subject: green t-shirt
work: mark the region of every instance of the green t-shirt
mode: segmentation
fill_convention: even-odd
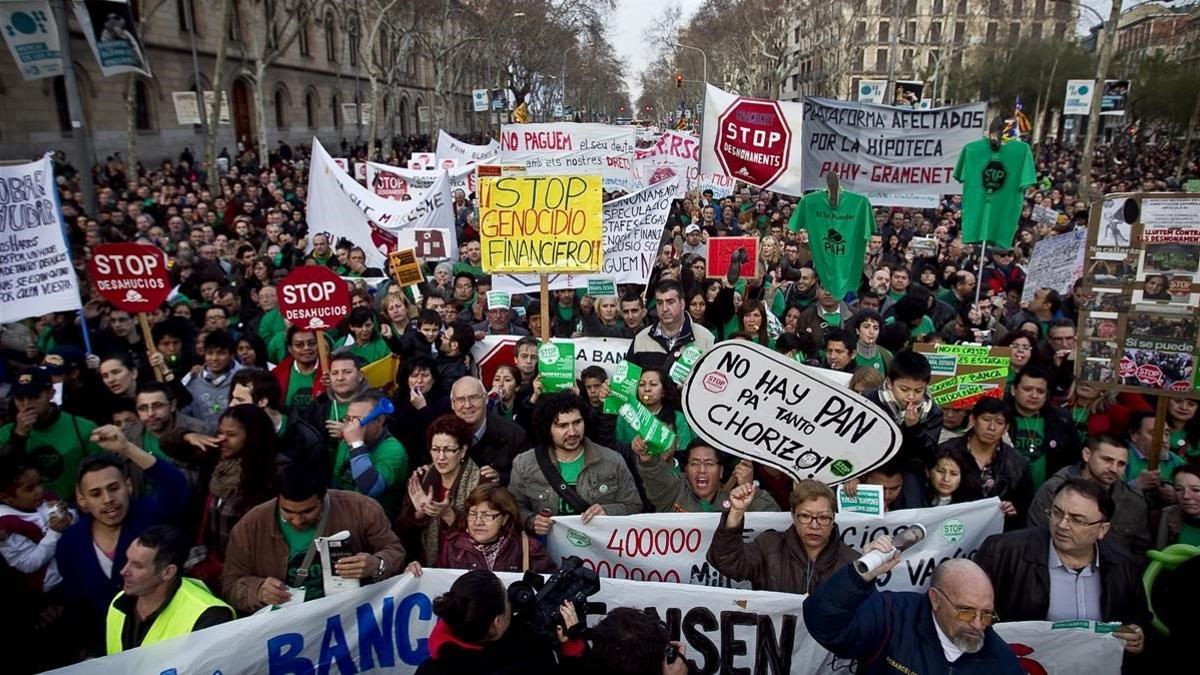
[[[1036,490],[1044,482],[1046,477],[1046,463],[1043,449],[1045,430],[1045,422],[1041,415],[1025,416],[1017,414],[1016,419],[1015,430],[1011,436],[1015,449],[1029,460],[1031,475]]]
[[[884,351],[881,347],[876,347],[876,352],[874,357],[869,358],[862,356],[862,354],[856,352],[855,360],[857,367],[873,369],[882,375],[887,373],[884,360]]]
[[[1087,408],[1080,406],[1075,406],[1070,409],[1071,418],[1081,442],[1086,443],[1088,436],[1088,424],[1090,417],[1090,413]],[[1010,382],[1015,379],[1015,373],[1010,369]]]
[[[391,351],[386,342],[382,338],[377,335],[365,345],[352,344],[348,350],[353,354],[363,359],[366,364],[370,364],[391,355]]]
[[[368,455],[376,471],[386,485],[383,493],[375,497],[384,509],[390,520],[398,515],[403,493],[394,488],[407,479],[407,453],[401,442],[394,437],[386,436],[377,442],[376,446],[369,451]],[[336,450],[333,467],[333,486],[339,489],[358,491],[352,472],[349,449],[345,441],[341,441]]]
[[[818,306],[817,310],[821,319],[830,327],[842,327],[842,316],[840,310],[840,308],[831,313],[827,313]]]
[[[866,244],[876,228],[870,201],[863,196],[843,189],[839,191],[837,208],[831,207],[826,189],[808,194],[793,211],[788,227],[794,233],[803,228],[808,231],[814,267],[823,285],[839,301],[848,293],[857,290],[863,268]]]
[[[271,309],[263,315],[258,326],[258,335],[267,343],[271,342],[275,336],[286,332],[286,326],[283,318],[278,309]],[[278,362],[278,358],[272,362]]]
[[[455,262],[452,268],[452,275],[457,276],[460,272],[465,272],[470,274],[477,280],[486,275],[481,264],[477,265],[472,265],[466,261]]]
[[[559,470],[565,482],[571,486],[575,486],[585,463],[585,453],[581,452],[578,458],[570,462],[559,462],[558,465]],[[560,515],[566,515],[575,513],[567,502],[560,498],[558,511]]]
[[[288,387],[285,393],[284,405],[296,409],[302,409],[310,404],[313,399],[312,391],[315,379],[316,369],[308,373],[301,373],[293,363],[290,376],[288,380]]]
[[[1189,523],[1184,523],[1180,531],[1179,540],[1177,543],[1186,544],[1194,546],[1200,546],[1200,526],[1193,525]]]
[[[1185,429],[1170,431],[1169,440],[1170,449],[1176,454],[1182,457],[1200,457],[1200,444],[1196,445],[1189,445],[1187,441],[1187,433]]]
[[[963,242],[968,243],[985,242],[1000,247],[1011,247],[1024,204],[1023,191],[1036,183],[1036,174],[1030,145],[1020,140],[1007,141],[994,151],[989,139],[980,139],[964,145],[953,175],[963,186],[962,221]]]
[[[1125,474],[1125,481],[1133,481],[1144,471],[1148,470],[1148,459],[1130,446],[1128,454],[1128,461]],[[1159,462],[1158,467],[1162,480],[1166,483],[1170,483],[1173,479],[1175,470],[1186,463],[1184,459],[1172,452],[1166,452]]]
[[[305,530],[298,530],[291,526],[286,520],[278,516],[282,535],[288,547],[288,559],[286,577],[284,581],[289,588],[298,588],[297,572],[303,561],[317,534],[316,527]],[[324,597],[323,576],[320,556],[314,553],[303,586],[305,590],[304,602]]]
[[[103,452],[103,449],[90,442],[89,438],[96,425],[89,420],[60,412],[54,422],[45,428],[32,428],[26,440],[25,451],[39,471],[42,485],[61,499],[74,502],[75,486],[80,464],[85,457],[92,454]],[[7,444],[13,436],[14,424],[10,423],[0,427],[0,446]]]

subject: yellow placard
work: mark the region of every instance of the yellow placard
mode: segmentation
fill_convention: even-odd
[[[602,207],[602,180],[600,176],[548,176],[505,175],[498,177],[479,177],[479,224],[483,269],[488,273],[599,272],[603,262]]]

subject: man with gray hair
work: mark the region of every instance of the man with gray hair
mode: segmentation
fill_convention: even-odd
[[[452,384],[450,400],[453,413],[472,428],[473,442],[467,454],[479,467],[484,480],[499,480],[500,484],[507,486],[514,458],[528,448],[526,432],[522,427],[494,412],[489,412],[487,404],[487,391],[480,379],[468,376],[460,378]]]
[[[904,672],[931,675],[942,673],[1009,673],[1016,675],[1024,672],[1008,646],[991,627],[996,620],[993,587],[985,571],[968,559],[949,559],[934,570],[930,588],[926,593],[877,591],[874,579],[892,570],[902,559],[888,535],[882,535],[864,548],[864,554],[873,551],[892,554],[891,559],[863,573],[852,564],[843,568],[810,595],[803,606],[805,625],[818,643],[840,658],[856,658],[860,675]]]

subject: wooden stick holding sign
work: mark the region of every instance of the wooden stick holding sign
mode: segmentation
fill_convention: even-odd
[[[550,339],[550,304],[548,283],[548,276],[545,274],[539,274],[540,286],[540,306],[541,340],[548,343]]]
[[[1153,430],[1152,445],[1147,458],[1147,471],[1153,471],[1157,470],[1164,447],[1164,434],[1168,409],[1169,399],[1166,397],[1160,396],[1157,403]]]
[[[165,253],[151,244],[98,244],[88,265],[89,271],[93,283],[105,300],[116,308],[137,316],[149,355],[156,353],[147,315],[162,305],[171,291],[171,281],[167,271]],[[157,381],[163,381],[163,373],[154,368]]]
[[[347,284],[330,269],[321,265],[311,265],[295,268],[278,286],[278,304],[284,319],[302,330],[314,332],[316,336],[320,367],[322,375],[328,374],[329,347],[325,339],[325,331],[336,326],[350,311],[350,298]]]

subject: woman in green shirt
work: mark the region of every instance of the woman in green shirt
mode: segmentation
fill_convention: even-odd
[[[1167,410],[1167,424],[1169,431],[1169,437],[1170,449],[1178,455],[1190,461],[1200,460],[1200,417],[1197,412],[1200,402],[1190,399],[1171,398],[1168,403]]]
[[[1007,387],[1010,391],[1017,374],[1034,359],[1038,340],[1035,334],[1021,331],[1014,331],[1005,335],[996,345],[1000,347],[1007,347],[1011,348],[1010,366],[1007,381]]]
[[[511,421],[514,417],[515,409],[516,394],[522,383],[522,376],[519,369],[513,364],[502,364],[497,369],[493,378],[492,387],[488,396],[488,406],[489,410]]]
[[[676,434],[676,444],[674,449],[686,448],[694,437],[693,433],[678,405],[679,397],[678,389],[664,370],[656,368],[648,368],[643,370],[638,384],[637,393],[638,400],[661,421],[673,429]],[[620,445],[631,447],[637,452],[645,452],[645,440],[638,436],[636,430],[622,417],[618,417],[615,433],[616,442]]]
[[[737,321],[738,329],[750,336],[752,341],[771,349],[775,348],[775,339],[770,336],[768,328],[767,311],[763,302],[758,300],[752,300],[745,299],[737,310]]]
[[[1190,463],[1176,469],[1173,482],[1178,503],[1165,508],[1160,519],[1155,548],[1160,550],[1170,545],[1179,543],[1200,546],[1200,467]]]
[[[376,321],[374,313],[370,308],[359,306],[350,311],[348,322],[350,333],[347,346],[350,352],[362,358],[365,364],[369,364],[391,355],[391,349],[376,329]]]

